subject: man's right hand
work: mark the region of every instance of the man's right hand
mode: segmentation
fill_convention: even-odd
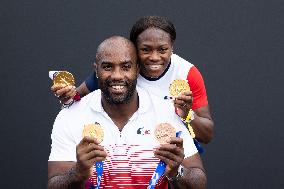
[[[104,149],[98,142],[94,137],[84,137],[78,145],[77,144],[76,151],[77,163],[76,167],[82,178],[85,179],[89,178],[91,175],[91,169],[95,163],[96,162],[103,161],[106,159],[107,155],[107,154],[104,150]]]
[[[61,103],[65,103],[69,101],[71,99],[76,95],[76,88],[77,87],[68,85],[60,84],[56,84],[51,87],[51,90],[54,94],[60,101]]]

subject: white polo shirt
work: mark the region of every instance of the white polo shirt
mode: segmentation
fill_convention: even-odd
[[[51,137],[52,141],[52,146],[49,161],[72,161],[76,162],[76,145],[82,140],[82,133],[84,125],[97,122],[104,128],[104,135],[103,142],[101,143],[108,155],[104,162],[103,173],[101,188],[147,188],[149,182],[157,166],[159,159],[154,157],[153,149],[159,145],[154,136],[154,127],[160,123],[169,123],[176,128],[176,131],[182,131],[181,136],[184,142],[184,148],[185,158],[197,153],[197,150],[188,131],[174,111],[174,107],[171,101],[167,100],[162,100],[151,95],[143,89],[138,88],[139,103],[139,107],[121,131],[121,133],[101,105],[101,91],[97,90],[84,97],[81,101],[77,102],[68,109],[63,109],[58,115],[53,126]],[[156,188],[167,188],[167,181],[163,176],[156,185]],[[95,171],[93,175],[88,181],[96,183],[96,175]]]
[[[169,87],[173,80],[180,79],[187,80],[189,85],[192,92],[193,99],[192,108],[194,110],[204,106],[208,104],[207,96],[204,81],[201,74],[197,68],[192,64],[184,59],[173,53],[171,57],[171,62],[165,73],[158,78],[145,78],[139,74],[137,82],[137,86],[148,90],[151,94],[156,96],[162,99],[166,96],[170,96],[169,91]]]

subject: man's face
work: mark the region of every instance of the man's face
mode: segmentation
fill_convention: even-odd
[[[129,102],[135,91],[137,81],[137,77],[139,72],[136,58],[135,49],[131,48],[131,46],[125,44],[118,47],[110,45],[104,48],[104,49],[100,54],[99,59],[96,65],[96,69],[99,82],[99,85],[103,95],[103,98],[108,102],[112,104],[124,104]]]

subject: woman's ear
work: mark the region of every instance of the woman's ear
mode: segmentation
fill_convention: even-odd
[[[140,65],[137,61],[137,75],[139,75],[140,71]]]

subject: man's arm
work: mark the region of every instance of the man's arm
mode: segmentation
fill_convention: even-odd
[[[186,158],[185,159],[183,144],[183,139],[175,137],[170,139],[169,144],[162,145],[155,151],[154,155],[158,158],[165,162],[167,166],[164,174],[169,178],[169,183],[172,189],[205,189],[207,182],[206,175],[203,166],[202,161],[198,153],[195,154]],[[180,178],[178,175],[178,170],[180,165],[184,166],[183,167],[183,174]]]
[[[172,179],[169,179],[169,184],[171,189],[205,189],[207,184],[207,179],[202,163],[201,159],[198,153],[194,155],[189,157],[185,159],[184,160],[182,164],[183,168],[183,173],[181,177],[177,177]]]
[[[48,164],[48,189],[70,189],[75,188],[77,189],[84,188],[84,179],[79,175],[78,170],[75,162],[54,161],[49,161]]]
[[[107,155],[103,147],[99,145],[99,142],[95,138],[91,137],[84,137],[76,147],[76,156],[77,162],[59,161],[48,161],[48,189],[79,189],[84,188],[85,181],[91,176],[91,167],[96,163],[94,162],[104,161]]]

